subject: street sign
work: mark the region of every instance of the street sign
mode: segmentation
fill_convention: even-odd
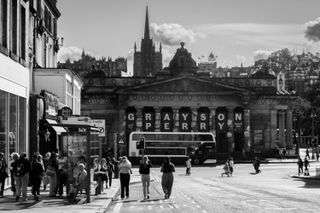
[[[104,137],[106,136],[105,129],[105,120],[103,119],[93,119],[92,121],[94,126],[98,128],[99,129],[98,136],[100,137]]]

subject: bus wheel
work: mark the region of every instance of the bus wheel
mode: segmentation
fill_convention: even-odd
[[[195,165],[199,165],[200,164],[200,160],[197,158],[196,157],[193,161],[193,162]]]

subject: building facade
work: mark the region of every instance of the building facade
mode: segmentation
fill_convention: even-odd
[[[157,73],[154,77],[108,78],[101,72],[97,71],[94,75],[88,75],[84,80],[84,86],[82,100],[82,114],[98,119],[105,119],[109,146],[115,146],[114,133],[124,142],[124,154],[128,154],[128,141],[130,132],[138,131],[207,132],[214,133],[217,143],[217,157],[233,154],[237,156],[243,151],[250,153],[260,153],[267,154],[272,152],[278,147],[292,147],[292,104],[295,100],[295,96],[291,94],[278,94],[276,77],[266,72],[266,70],[261,70],[250,78],[211,78],[207,75],[197,74],[197,66],[191,55],[184,47],[183,42],[167,68]],[[169,116],[169,121],[163,119]],[[276,136],[279,128],[279,137]],[[165,125],[167,121],[171,123]]]
[[[6,161],[9,162],[9,157],[12,152],[28,152],[29,148],[28,141],[27,143],[29,125],[28,124],[28,120],[30,81],[30,58],[28,53],[29,29],[29,24],[28,20],[29,16],[29,1],[17,0],[1,0],[0,3],[0,152],[4,153]]]
[[[137,46],[135,43],[134,48],[134,59],[133,76],[138,77],[150,76],[154,76],[157,72],[161,71],[162,67],[162,48],[160,43],[159,51],[156,51],[154,42],[152,38],[150,37],[149,20],[148,12],[148,8],[147,6],[146,11],[145,27],[144,32],[144,38],[141,39],[141,46],[140,51],[137,50]]]

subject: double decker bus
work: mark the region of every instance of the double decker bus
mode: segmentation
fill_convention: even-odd
[[[129,157],[132,159],[141,158],[143,154],[146,155],[154,160],[157,159],[162,159],[166,156],[170,157],[183,163],[187,157],[191,157],[193,164],[201,164],[208,159],[215,159],[216,147],[216,143],[214,134],[210,133],[198,132],[131,132],[129,138]],[[145,145],[145,149],[137,149],[137,145],[142,137],[144,139]]]

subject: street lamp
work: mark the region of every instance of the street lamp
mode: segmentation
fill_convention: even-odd
[[[296,147],[295,154],[298,155],[299,155],[299,141],[297,141],[297,122],[298,120],[296,116],[293,118],[294,132],[294,141],[296,145]]]
[[[312,136],[311,140],[312,152],[312,159],[314,159],[314,118],[318,115],[315,114],[313,110],[311,112],[312,126]]]

